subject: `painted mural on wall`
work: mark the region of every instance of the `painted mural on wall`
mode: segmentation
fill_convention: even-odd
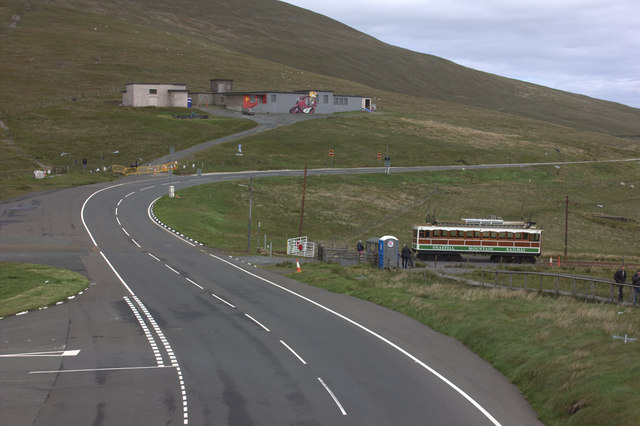
[[[290,114],[296,114],[300,113],[309,114],[314,113],[317,103],[316,99],[317,95],[315,91],[311,91],[308,95],[305,95],[298,98],[295,104],[289,111]]]
[[[248,94],[243,97],[243,107],[242,112],[246,114],[253,114],[255,110],[254,108],[258,103],[257,96],[255,101],[253,102],[252,103],[251,98]]]

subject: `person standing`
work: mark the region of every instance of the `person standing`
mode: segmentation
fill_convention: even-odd
[[[623,284],[626,283],[626,269],[624,265],[623,265],[615,272],[614,277],[614,281],[619,284]],[[623,297],[624,287],[623,285],[618,285],[618,301],[621,302],[623,301]]]
[[[405,243],[401,251],[402,265],[403,268],[407,268],[408,262],[411,256],[411,249],[407,247],[409,246]]]
[[[638,297],[640,294],[640,270],[638,270],[634,276],[633,274],[632,281],[634,293],[634,305],[637,305]]]
[[[361,240],[359,240],[356,247],[359,254],[359,259],[361,260],[364,250],[364,246]]]

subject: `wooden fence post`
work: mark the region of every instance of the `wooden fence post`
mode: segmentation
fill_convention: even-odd
[[[543,275],[539,275],[540,279],[539,281],[540,291],[542,294],[543,288]]]

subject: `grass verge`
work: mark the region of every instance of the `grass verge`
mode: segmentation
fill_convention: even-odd
[[[24,311],[36,309],[54,304],[80,292],[89,286],[89,281],[83,276],[75,272],[44,265],[6,262],[0,262],[0,317],[4,317]]]
[[[389,154],[392,166],[447,165],[566,161],[602,159],[639,158],[640,154],[637,145],[627,140],[599,134],[572,130],[558,126],[541,124],[532,120],[510,117],[500,124],[478,120],[445,117],[424,114],[374,113],[353,112],[333,115],[301,122],[242,139],[243,157],[236,156],[236,142],[219,145],[194,155],[186,160],[204,165],[204,171],[262,170],[273,169],[340,167],[377,167],[385,165],[376,158],[379,152],[382,158]],[[329,156],[329,150],[334,150],[334,157]]]
[[[0,128],[0,155],[5,159],[0,166],[0,199],[10,198],[27,192],[59,187],[74,186],[110,180],[116,177],[110,170],[97,172],[114,164],[128,166],[137,162],[142,165],[161,155],[168,155],[172,146],[176,152],[189,147],[255,127],[257,123],[247,120],[211,116],[207,119],[181,120],[173,116],[190,114],[191,110],[184,108],[126,108],[109,101],[87,101],[67,102],[63,105],[26,112],[18,116],[6,116],[2,121],[4,127]],[[36,169],[49,169],[53,167],[68,169],[71,173],[61,174],[49,179],[35,180],[32,172]],[[86,172],[83,165],[83,159],[87,159]]]
[[[382,175],[308,176],[306,189],[303,232],[312,241],[351,247],[360,239],[392,234],[404,242],[410,241],[413,223],[423,222],[426,214],[435,212],[439,220],[458,220],[463,217],[487,217],[492,213],[509,219],[531,218],[543,228],[543,259],[561,254],[564,248],[565,208],[562,202],[566,195],[578,205],[570,205],[568,251],[569,259],[581,259],[640,262],[640,258],[632,243],[640,231],[640,212],[634,206],[640,202],[640,193],[620,184],[620,175],[640,182],[640,166],[626,163],[614,166],[610,164],[532,167],[518,169],[466,170]],[[249,184],[248,180],[240,182],[225,182],[194,187],[178,191],[179,198],[164,197],[156,203],[155,212],[167,225],[208,245],[233,251],[246,251],[249,210]],[[303,178],[263,178],[253,180],[252,207],[252,252],[264,244],[265,233],[275,251],[286,251],[286,238],[298,236]]]
[[[438,331],[456,338],[480,356],[490,362],[516,385],[532,405],[543,422],[550,425],[635,425],[640,414],[640,342],[626,343],[611,336],[627,334],[636,337],[640,331],[640,310],[612,305],[585,303],[569,298],[554,298],[501,289],[480,289],[452,283],[435,275],[384,271],[365,266],[347,268],[331,264],[306,264],[301,273],[294,273],[294,263],[276,266],[291,270],[290,277],[309,284],[374,302],[412,317]]]

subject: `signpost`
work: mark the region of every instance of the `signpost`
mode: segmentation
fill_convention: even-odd
[[[330,162],[332,168],[332,160],[334,156],[334,150],[332,149],[329,150]]]

